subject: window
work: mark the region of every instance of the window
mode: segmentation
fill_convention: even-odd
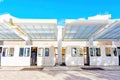
[[[116,48],[112,48],[112,53],[115,55],[113,56],[117,56],[117,52]]]
[[[30,53],[30,48],[21,48],[20,47],[19,56],[23,57],[21,56],[28,57],[29,57]]]
[[[84,55],[88,54],[87,53],[87,49],[88,48],[84,47]]]
[[[45,56],[49,56],[49,48],[45,48]]]
[[[3,48],[3,52],[2,55],[3,57],[7,56],[8,52],[8,48]]]
[[[82,48],[72,48],[72,56],[75,57],[82,56],[83,55],[83,51]]]
[[[81,57],[82,55],[83,57],[83,52],[82,48],[79,49],[80,53],[79,51]]]
[[[110,49],[111,48],[105,48],[106,56],[111,56]]]
[[[94,56],[94,51],[93,53],[94,48],[90,48],[90,56]]]
[[[20,48],[19,55],[19,56],[23,56],[24,52],[24,48]]]
[[[101,56],[101,53],[100,48],[96,48],[96,56]]]
[[[101,53],[100,48],[90,48],[90,56],[101,56]]]
[[[30,53],[30,48],[25,48],[25,51],[24,56],[27,56],[28,57]]]
[[[14,48],[3,48],[3,52],[2,55],[3,57],[8,56],[14,56]]]
[[[2,52],[2,47],[0,47],[0,55]]]
[[[0,47],[0,56],[1,58],[2,48],[2,47]]]
[[[76,53],[76,48],[73,48],[72,51],[72,56],[76,56],[77,52]]]
[[[13,56],[14,54],[14,48],[10,48],[8,55],[9,56]]]
[[[38,56],[42,56],[44,53],[44,48],[38,48]]]

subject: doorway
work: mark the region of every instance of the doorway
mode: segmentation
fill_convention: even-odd
[[[63,46],[62,51],[62,65],[60,66],[66,66],[65,61],[65,54],[66,50]]]
[[[2,47],[0,47],[0,67],[1,65],[1,61],[2,51]]]
[[[119,62],[119,67],[120,65],[120,47],[117,47],[118,54]]]
[[[55,55],[55,66],[58,65],[58,48],[56,47],[54,47],[55,51],[54,49]]]
[[[89,59],[89,47],[85,47],[83,48],[84,50],[84,65],[89,66],[89,62],[90,64]]]
[[[63,46],[62,51],[62,62],[61,66],[66,66],[65,61],[65,54],[66,50]],[[55,60],[55,66],[58,65],[58,49],[59,48],[55,47],[55,58],[56,62]]]
[[[31,47],[31,63],[30,61],[31,65],[32,66],[37,66],[37,47]]]

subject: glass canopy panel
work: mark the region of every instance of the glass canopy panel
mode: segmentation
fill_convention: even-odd
[[[68,38],[69,34],[66,33],[64,37],[64,38]]]
[[[32,33],[34,34],[34,38],[40,38],[40,37],[39,33]]]
[[[31,38],[36,39],[48,39],[55,38],[54,35],[55,34],[49,33],[41,33],[43,34],[37,33],[33,33],[29,35],[31,35]]]
[[[67,38],[71,38],[70,39],[74,38],[75,34],[70,33]]]
[[[1,34],[0,32],[0,38],[3,39],[3,38],[6,39],[20,39],[20,37],[19,37],[14,33],[3,33]]]
[[[73,39],[87,39],[95,32],[103,26],[103,24],[99,25],[90,25],[76,26],[67,26],[64,37],[64,39],[70,39],[68,38]],[[69,27],[70,27],[70,28],[69,29]]]
[[[81,34],[75,34],[74,38],[76,39],[80,39],[79,38]]]
[[[26,33],[27,33],[30,38],[33,39],[39,39],[48,38],[46,39],[50,38],[49,39],[53,38],[57,38],[55,37],[56,33],[57,27],[56,28],[54,24],[54,26],[52,25],[47,24],[49,25],[38,24],[40,25],[36,24],[28,25],[29,24],[21,25],[19,24],[18,26]]]
[[[32,33],[28,33],[28,35],[30,38],[34,38],[34,34]]]
[[[74,26],[68,26],[67,25],[66,30],[72,30],[70,29]]]
[[[120,39],[120,35],[116,35],[118,36],[114,36],[113,39]]]
[[[2,34],[0,34],[0,38],[3,38],[1,39],[6,38],[6,36]]]
[[[6,33],[8,34],[4,34],[8,36],[8,38],[12,39],[16,38],[20,39],[19,38],[15,33]]]
[[[99,37],[98,39],[120,39],[120,24],[119,24],[115,26],[108,31],[104,34]]]

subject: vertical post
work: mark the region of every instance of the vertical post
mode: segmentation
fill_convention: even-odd
[[[112,42],[112,46],[119,46],[120,44],[120,40],[119,39],[117,40],[113,40]]]
[[[89,40],[89,46],[93,46],[93,38],[92,38],[90,39]]]
[[[26,43],[25,45],[30,45],[33,43],[29,40],[25,40],[25,44]]]
[[[58,26],[58,33],[57,37],[58,45],[58,63],[59,65],[62,64],[62,26]]]

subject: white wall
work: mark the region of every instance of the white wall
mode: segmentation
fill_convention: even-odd
[[[84,65],[84,57],[82,56],[78,57],[74,57],[70,54],[72,54],[71,50],[72,48],[73,47],[70,46],[66,47],[65,62],[67,66],[77,66]]]
[[[4,41],[4,45],[11,46],[18,46],[22,45],[23,46],[24,45],[25,47],[25,41]]]
[[[42,46],[40,47],[48,46],[52,46],[57,47],[57,41],[32,41],[32,45],[37,46]]]
[[[10,57],[6,56],[6,57],[1,56],[1,66],[30,66],[30,56],[28,57],[19,57],[19,48],[20,47],[16,46],[14,48],[14,56]],[[10,46],[9,45],[9,47],[10,47]]]
[[[87,46],[88,45],[88,41],[62,41],[62,47],[66,47],[70,45],[71,47],[71,45],[74,46]]]
[[[102,46],[100,47],[101,51],[101,56],[90,56],[89,54],[90,58],[90,65],[93,66],[107,66],[118,65],[119,63],[118,55],[116,56],[114,56],[114,55],[111,50],[111,56],[106,56],[105,49],[105,47],[111,47],[112,49],[112,46]],[[76,47],[76,48],[79,46],[70,46],[66,47],[66,49],[65,62],[67,66],[77,66],[84,65],[84,56],[82,57],[74,57],[70,54],[72,54],[71,49],[72,47]],[[97,48],[99,47],[94,46],[94,49],[96,47]]]
[[[28,57],[19,57],[19,46],[18,46],[17,46],[13,44],[11,47],[15,47],[15,52],[13,57],[5,57],[1,56],[1,66],[30,66],[30,56]],[[119,61],[118,55],[116,56],[114,56],[111,52],[111,56],[106,56],[105,51],[105,46],[101,46],[100,49],[101,47],[101,56],[98,57],[98,56],[91,57],[90,55],[90,65],[98,65],[98,66],[100,65],[105,66],[114,65],[118,65]],[[72,42],[74,45],[72,46],[68,46],[67,45],[71,43],[69,42],[65,42],[67,43],[63,45],[67,46],[66,49],[65,60],[66,65],[69,66],[77,66],[84,65],[84,56],[80,57],[72,57],[71,53],[71,49],[73,46],[74,48],[76,43],[77,44],[76,47],[81,47],[79,46],[78,46],[79,44],[76,42]],[[48,57],[37,57],[38,59],[37,58],[38,63],[37,61],[37,66],[54,66],[55,64],[55,56],[54,47],[50,47],[51,46],[45,46],[44,44],[48,45],[45,41],[44,43],[42,43],[41,42],[43,48],[44,47],[48,47],[50,48],[50,56]],[[49,45],[51,45],[53,43],[54,46],[58,43],[55,43],[53,42],[55,41],[51,42]],[[83,42],[83,45],[86,45],[86,42]],[[12,42],[10,42],[9,45],[12,44]],[[19,42],[19,45],[20,45],[21,42]],[[33,43],[36,44],[37,44],[37,42]],[[9,42],[5,42],[6,44]],[[40,41],[39,43],[38,45],[40,44]],[[22,44],[24,43],[23,41]],[[113,46],[108,46],[111,47]],[[11,46],[7,46],[9,47]]]
[[[31,50],[30,53],[29,57],[23,57],[25,56],[21,57],[19,55],[19,50],[20,46],[14,46],[15,50],[14,48],[14,56],[9,57],[7,56],[5,57],[1,56],[1,66],[30,66],[30,65],[31,60],[30,62],[31,55]],[[41,57],[37,56],[37,66],[54,66],[55,64],[55,56],[54,47],[46,46],[41,46],[45,48],[49,48],[50,53],[49,51],[49,56],[47,57]],[[31,46],[27,46],[25,47],[30,47],[31,49]],[[7,47],[11,47],[13,46],[9,46]]]
[[[41,56],[37,56],[37,66],[55,66],[55,56],[54,47],[53,46],[49,47],[45,46],[47,47],[43,47],[45,48],[49,48],[49,56],[46,57],[44,56],[39,57]]]
[[[112,52],[111,51],[111,56],[106,56],[105,49],[105,47],[100,47],[101,51],[101,56],[90,56],[90,65],[95,66],[107,66],[114,65],[118,65],[119,61],[118,60],[118,56],[114,56]]]

